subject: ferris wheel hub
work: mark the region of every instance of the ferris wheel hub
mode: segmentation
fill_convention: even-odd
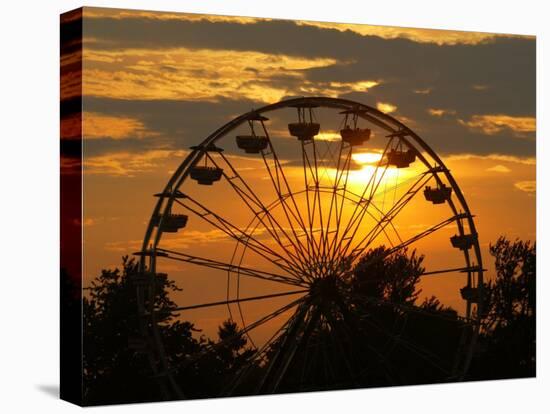
[[[316,278],[311,282],[310,287],[310,292],[311,296],[324,300],[333,298],[337,295],[341,281],[339,277],[335,275],[330,275],[322,277]]]

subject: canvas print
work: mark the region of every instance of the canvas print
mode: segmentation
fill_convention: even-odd
[[[536,279],[535,38],[531,36],[391,27],[384,26],[84,7],[61,15],[61,397],[81,405],[92,405],[319,391],[531,377],[536,375]]]

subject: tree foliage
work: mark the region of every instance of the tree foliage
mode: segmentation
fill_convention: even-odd
[[[460,319],[457,312],[432,296],[420,302],[419,282],[424,269],[424,257],[406,249],[394,252],[383,246],[368,251],[343,280],[336,278],[322,281],[318,287],[322,301],[312,293],[307,306],[296,311],[303,320],[300,326],[290,324],[286,335],[280,336],[265,355],[263,363],[246,364],[254,353],[236,322],[227,319],[219,328],[215,339],[206,338],[192,323],[182,320],[170,295],[180,289],[165,275],[157,275],[154,294],[155,308],[160,310],[158,324],[169,366],[173,368],[174,378],[189,399],[217,396],[231,385],[233,394],[268,392],[277,384],[277,391],[317,390],[451,381],[455,355],[460,354],[463,338],[471,333],[471,328]],[[88,404],[99,404],[162,399],[157,382],[152,376],[147,355],[128,348],[128,340],[140,334],[135,289],[130,280],[137,270],[137,262],[124,257],[122,269],[103,270],[87,289],[83,303],[84,323],[84,371],[85,399]],[[510,241],[502,237],[489,249],[495,261],[496,278],[485,286],[486,303],[478,345],[467,379],[489,379],[533,376],[535,372],[536,254],[535,244],[518,240]]]
[[[414,250],[409,256],[407,249],[390,254],[388,248],[381,246],[370,250],[360,259],[353,272],[353,278],[351,285],[356,294],[362,294],[368,297],[380,299],[399,304],[413,304],[418,298],[421,291],[417,289],[420,276],[425,270],[422,266],[424,256],[418,256]]]
[[[121,403],[135,401],[153,401],[162,399],[157,381],[152,376],[146,354],[138,352],[128,347],[132,338],[139,337],[139,328],[135,286],[131,281],[131,276],[138,271],[136,260],[124,257],[122,269],[103,270],[87,289],[83,304],[84,328],[83,334],[84,352],[83,364],[84,370],[84,398],[87,404]],[[220,327],[218,341],[209,340],[203,336],[196,336],[199,331],[192,323],[180,319],[178,314],[173,311],[176,306],[170,297],[171,293],[181,290],[165,275],[160,274],[156,276],[154,300],[155,306],[159,311],[158,325],[169,364],[180,369],[177,374],[185,389],[189,390],[191,397],[213,395],[218,389],[225,375],[233,369],[236,362],[246,344],[246,340],[242,338],[228,346],[224,346],[224,339],[235,333],[236,326],[229,322]],[[188,359],[189,355],[199,354],[203,349],[217,345],[217,341],[221,343],[209,357],[189,366]]]
[[[513,241],[501,237],[489,248],[495,262],[496,277],[485,286],[486,306],[482,332],[479,339],[478,351],[471,370],[471,377],[477,379],[517,378],[534,376],[536,371],[536,245],[528,241],[517,240]]]

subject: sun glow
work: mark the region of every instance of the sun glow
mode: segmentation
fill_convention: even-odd
[[[381,162],[383,155],[381,152],[364,152],[352,154],[352,160],[357,164],[358,168],[349,170],[348,183],[348,190],[359,194],[363,192],[366,187],[370,187],[375,182],[380,191],[384,191],[388,186],[394,187],[409,179],[418,173],[418,169],[414,163],[409,168],[403,169],[399,169],[392,166],[386,167],[385,163]],[[328,168],[322,170],[322,176],[326,178],[328,186],[333,184],[337,176],[337,172],[336,168]]]
[[[339,132],[337,131],[330,130],[326,130],[321,132],[315,136],[316,141],[317,140],[326,141],[333,141],[331,142],[339,141],[341,140],[341,136]]]
[[[382,155],[381,153],[371,152],[365,152],[361,153],[356,153],[352,154],[352,159],[356,162],[360,164],[373,164],[377,163],[382,159]]]
[[[377,165],[364,165],[359,169],[350,171],[349,176],[349,180],[352,186],[352,188],[361,189],[370,184],[372,181],[377,182],[384,186],[397,183],[400,179],[405,177],[405,174],[401,173],[400,169],[392,167],[387,168],[383,167],[377,168]],[[373,175],[376,175],[373,181]]]

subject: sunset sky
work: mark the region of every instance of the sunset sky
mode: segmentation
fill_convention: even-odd
[[[485,265],[491,275],[492,265],[487,246],[499,236],[535,240],[535,41],[534,37],[359,25],[88,8],[84,8],[82,93],[83,98],[84,176],[84,285],[105,268],[120,266],[122,256],[138,250],[156,199],[151,195],[160,191],[190,149],[217,128],[244,112],[290,97],[318,95],[350,99],[378,108],[409,126],[439,154],[461,187],[476,219]],[[191,225],[173,237],[173,246],[199,254],[217,248],[219,256],[230,254],[232,243],[209,228]],[[433,263],[454,261],[448,241],[453,229],[423,247],[422,253],[433,255]],[[433,215],[419,204],[404,216],[401,226],[405,232],[426,226]],[[383,146],[375,138],[359,151],[368,154],[354,158],[358,186],[363,178],[361,174]],[[456,293],[463,284],[463,279],[426,287],[449,304],[457,304]],[[243,175],[260,188],[264,183],[257,158],[240,156]],[[207,300],[222,300],[211,283],[200,288],[195,296]],[[166,269],[185,288],[184,267]],[[65,99],[80,93],[77,85],[68,85],[61,93]],[[221,189],[209,193],[213,206],[226,199]],[[289,148],[282,153],[290,166],[297,159]],[[335,123],[324,132],[327,140],[338,130]],[[71,130],[70,118],[61,128]],[[201,324],[208,327],[207,314]]]

